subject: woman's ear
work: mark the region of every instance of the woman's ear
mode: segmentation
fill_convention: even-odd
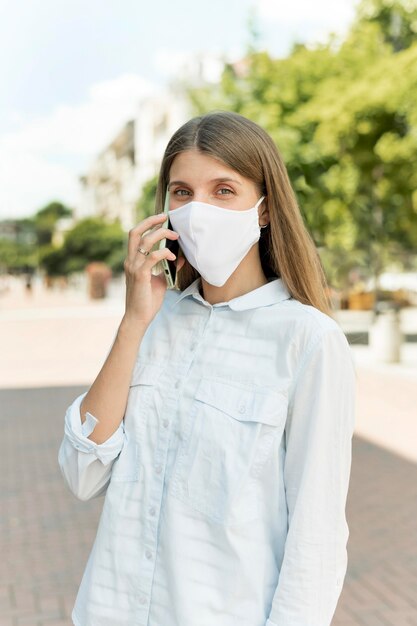
[[[260,218],[260,226],[264,226],[269,224],[270,220],[269,210],[266,196],[260,206],[261,212],[259,216]]]

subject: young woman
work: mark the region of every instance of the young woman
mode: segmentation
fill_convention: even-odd
[[[305,227],[282,160],[271,138],[259,126],[238,114],[219,111],[189,120],[171,137],[163,157],[156,198],[156,213],[130,230],[126,263],[126,308],[109,355],[90,389],[68,407],[58,462],[71,491],[83,501],[106,493],[97,534],[81,583],[72,616],[75,626],[329,626],[334,613],[346,574],[348,529],[345,512],[350,472],[355,400],[355,366],[346,337],[332,316],[318,253]],[[167,249],[151,251],[162,238],[179,239],[177,289],[167,289],[164,275],[151,271],[161,259],[175,257]],[[171,229],[164,228],[161,212],[168,188]]]

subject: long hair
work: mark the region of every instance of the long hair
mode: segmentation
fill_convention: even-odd
[[[331,316],[332,305],[328,293],[328,286],[317,248],[305,225],[281,155],[271,137],[259,125],[239,114],[227,111],[214,111],[204,115],[192,118],[178,129],[169,140],[161,164],[156,193],[155,213],[162,212],[172,163],[175,157],[185,150],[196,149],[220,161],[255,183],[261,195],[266,196],[270,219],[269,227],[261,230],[259,249],[262,268],[266,277],[278,277],[282,279],[291,296],[303,303],[311,305]],[[201,275],[185,258],[185,264],[177,275],[176,286],[182,291]]]

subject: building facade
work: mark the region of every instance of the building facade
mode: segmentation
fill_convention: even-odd
[[[123,228],[128,232],[135,224],[136,204],[141,194],[144,184],[158,172],[165,147],[171,135],[189,116],[189,107],[184,97],[163,90],[157,95],[148,96],[139,103],[137,117],[127,122],[111,143],[96,157],[87,173],[80,178],[81,188],[81,201],[75,212],[76,220],[91,216],[99,216],[110,221],[119,218]]]
[[[79,178],[82,186],[80,204],[75,211],[76,220],[92,216],[99,216],[110,221],[119,218],[124,228],[129,228],[131,221],[131,211],[137,197],[134,180],[135,174],[135,120],[129,120],[123,127],[108,147],[98,154],[87,173]]]
[[[173,79],[166,88],[144,98],[138,103],[137,116],[126,123],[111,143],[96,157],[87,173],[80,177],[81,188],[81,202],[75,210],[75,218],[80,219],[90,216],[100,216],[109,220],[119,218],[124,229],[128,232],[135,224],[136,205],[141,194],[144,184],[158,173],[165,148],[172,134],[186,121],[192,116],[191,106],[186,95],[186,85],[193,86],[218,82],[225,61],[221,58],[202,54],[189,58],[177,74],[186,78],[182,80]]]

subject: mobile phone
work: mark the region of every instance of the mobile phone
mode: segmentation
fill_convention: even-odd
[[[162,249],[166,247],[178,257],[174,261],[164,258],[161,262],[162,270],[165,276],[167,284],[167,288],[171,289],[175,288],[176,274],[176,263],[178,260],[179,245],[178,240],[173,240],[164,238],[159,241],[158,249]],[[166,214],[168,221],[168,228],[172,230],[172,227],[169,218],[169,192],[167,189],[164,205],[164,213]],[[164,221],[161,227],[165,227],[166,221]]]

